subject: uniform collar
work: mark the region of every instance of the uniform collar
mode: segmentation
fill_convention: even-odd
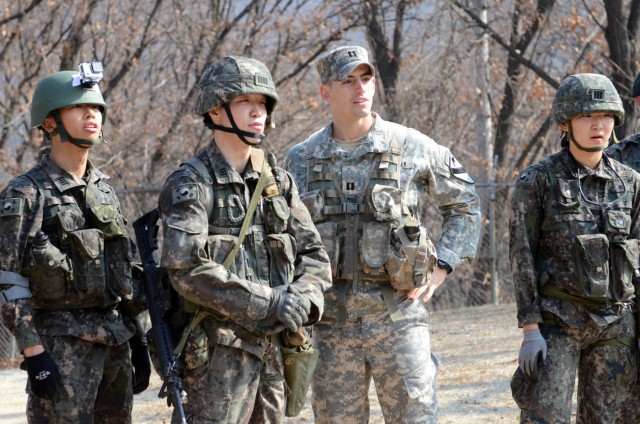
[[[611,162],[605,154],[603,154],[602,158],[594,170],[579,163],[571,153],[568,148],[565,148],[565,153],[568,157],[568,161],[566,161],[569,171],[573,177],[578,178],[578,173],[581,178],[588,176],[594,176],[601,179],[610,180],[613,178],[610,171],[612,166]],[[606,165],[604,161],[608,162]]]
[[[324,159],[342,156],[347,152],[351,158],[364,155],[371,152],[376,153],[387,152],[389,149],[389,142],[385,139],[384,125],[384,121],[379,114],[372,112],[375,118],[373,127],[363,138],[355,149],[349,151],[344,148],[332,138],[333,123],[331,123],[322,130],[321,138],[321,142],[317,144],[313,156],[320,159]]]
[[[229,165],[224,156],[216,144],[212,142],[206,152],[212,168],[216,181],[220,184],[237,183],[244,184],[245,179],[258,179],[260,170],[264,159],[264,152],[258,148],[252,147],[252,152],[247,167],[242,176]]]
[[[80,179],[75,177],[60,167],[51,159],[49,155],[45,155],[40,163],[40,167],[49,177],[58,190],[61,192],[80,186],[86,186],[87,184],[84,179]],[[108,177],[92,165],[90,161],[87,162],[88,183],[94,184],[103,179],[108,179]]]

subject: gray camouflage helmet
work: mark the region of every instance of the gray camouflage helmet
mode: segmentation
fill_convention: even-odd
[[[554,99],[551,113],[556,124],[563,124],[575,117],[592,113],[610,113],[614,115],[615,125],[619,127],[624,121],[624,109],[618,93],[611,81],[604,74],[584,73],[567,76],[559,86]]]
[[[263,63],[257,60],[245,57],[231,56],[225,56],[215,61],[206,68],[198,83],[194,111],[198,115],[203,116],[210,110],[225,104],[235,97],[247,94],[261,94],[267,96],[267,112],[270,118],[277,105],[278,99],[273,80],[269,71]]]

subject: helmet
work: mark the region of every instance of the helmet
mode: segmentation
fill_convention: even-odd
[[[604,112],[613,114],[616,127],[624,122],[624,109],[617,91],[610,80],[602,74],[584,73],[569,76],[563,80],[558,89],[554,99],[551,113],[554,120],[557,124],[562,124],[577,116],[593,113]]]
[[[279,100],[271,74],[263,63],[257,60],[244,57],[227,56],[219,59],[206,68],[198,83],[194,113],[201,116],[205,115],[207,111],[226,104],[235,97],[246,94],[261,94],[267,96],[267,112],[270,118]]]
[[[96,83],[89,87],[84,87],[81,85],[73,85],[74,77],[78,77],[78,72],[74,71],[62,71],[50,75],[41,80],[38,84],[33,95],[31,106],[31,128],[40,127],[44,122],[47,116],[52,112],[66,106],[81,104],[94,104],[99,105],[102,113],[102,124],[105,122],[107,106]]]

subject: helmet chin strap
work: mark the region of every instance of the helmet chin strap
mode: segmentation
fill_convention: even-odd
[[[596,152],[605,150],[609,145],[604,145],[588,148],[581,145],[578,142],[573,136],[571,123],[570,120],[567,124],[567,136],[568,140],[576,146],[579,150],[586,152]],[[613,137],[615,141],[615,131],[612,131]]]
[[[230,109],[228,103],[223,106],[229,118],[232,128],[226,127],[213,123],[213,128],[221,131],[235,134],[239,137],[241,141],[250,146],[258,146],[265,137],[265,134],[256,133],[240,130],[237,125],[234,119]],[[258,139],[258,142],[254,143],[249,142],[246,138],[247,137]]]
[[[103,139],[103,135],[101,130],[99,137],[95,140],[85,139],[76,138],[69,135],[65,129],[63,124],[58,110],[54,110],[51,114],[54,119],[56,123],[56,128],[51,132],[50,137],[52,137],[59,133],[62,143],[69,142],[79,147],[90,147],[99,144],[104,141],[106,145],[106,143]]]

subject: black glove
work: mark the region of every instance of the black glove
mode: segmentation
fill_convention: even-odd
[[[272,295],[268,315],[272,315],[288,329],[295,333],[304,323],[308,321],[308,316],[311,310],[311,302],[304,296],[300,295],[296,289],[289,285],[287,292],[277,288],[272,289]]]
[[[56,364],[47,351],[45,351],[37,355],[25,358],[26,365],[31,389],[34,395],[39,398],[49,400],[57,400],[63,387],[62,377]]]
[[[134,394],[142,393],[148,386],[151,372],[151,366],[146,337],[135,334],[129,341],[129,343],[131,350],[131,360],[133,368],[132,381]]]

